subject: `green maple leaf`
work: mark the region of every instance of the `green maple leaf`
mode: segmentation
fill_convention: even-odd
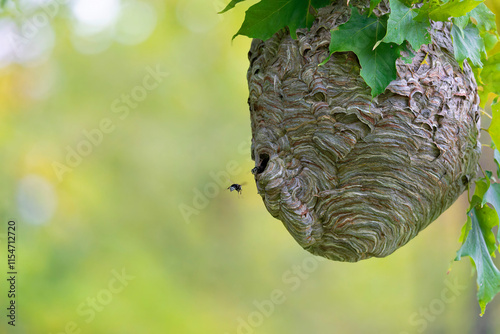
[[[461,28],[465,28],[466,25],[472,20],[476,26],[481,32],[486,31],[496,31],[496,26],[495,15],[483,2],[471,11],[463,16],[454,19],[454,24],[458,24]]]
[[[438,8],[439,4],[441,3],[437,0],[425,0],[422,5],[421,7],[412,9],[417,15],[415,18],[416,21],[428,21],[429,19],[429,14],[431,10]]]
[[[483,204],[488,203],[492,205],[496,212],[498,220],[497,225],[499,220],[500,222],[500,183],[493,183],[487,190],[484,195],[483,198]]]
[[[485,4],[482,4],[478,6],[469,14],[470,18],[479,30],[482,39],[486,50],[488,52],[493,49],[499,40],[499,36],[497,32],[496,19],[495,14],[491,12]]]
[[[469,23],[472,23],[478,29],[486,51],[493,49],[493,48],[499,40],[496,28],[495,14],[492,13],[484,3],[482,3],[465,15],[453,19],[453,24],[464,30]]]
[[[470,17],[477,21],[476,25],[480,30],[485,31],[496,31],[496,18],[494,13],[483,3],[480,4],[470,12]]]
[[[495,211],[486,206],[482,208],[478,205],[469,210],[467,222],[462,231],[462,240],[464,240],[462,247],[457,252],[456,261],[460,260],[462,256],[469,256],[473,260],[477,273],[477,279],[478,291],[477,296],[481,310],[481,315],[484,314],[486,304],[491,301],[496,294],[500,291],[500,272],[495,266],[490,255],[490,252],[486,241],[491,239],[489,234],[494,223],[498,224],[498,217]]]
[[[457,25],[453,25],[451,31],[453,42],[455,57],[461,66],[466,58],[470,60],[474,66],[478,67],[482,67],[484,65],[481,61],[481,54],[486,54],[484,43],[482,39],[479,34],[479,30],[471,24],[469,24],[463,29]]]
[[[475,181],[475,189],[474,196],[477,196],[477,198],[482,199],[481,204],[481,206],[485,204],[486,203],[486,199],[484,199],[484,196],[488,190],[490,186],[490,179],[485,177],[486,178],[480,178],[476,180]]]
[[[492,103],[491,107],[492,111],[492,120],[488,129],[488,132],[491,138],[495,145],[495,147],[500,147],[500,102],[499,104],[496,100]]]
[[[499,221],[497,211],[485,205],[485,206],[476,210],[477,218],[481,231],[488,253],[491,257],[495,257],[495,252],[497,248],[496,242],[496,238],[492,230],[493,227],[498,225]]]
[[[460,28],[461,29],[463,29],[469,24],[470,20],[470,15],[468,14],[465,15],[460,17],[454,18],[453,19],[453,24]]]
[[[500,95],[500,54],[496,54],[496,55],[488,57],[488,58],[485,62],[480,74],[481,81],[483,82],[483,86],[485,97],[488,92],[492,92]],[[500,140],[494,143],[498,147],[500,147]],[[495,108],[499,108],[496,105]],[[492,109],[494,106],[492,104]]]
[[[500,177],[500,153],[495,147],[494,152],[494,160],[497,167],[497,177]],[[498,212],[500,212],[500,208],[499,207]],[[499,232],[500,234],[500,230],[499,228]],[[500,243],[500,239],[499,237],[499,241]]]
[[[331,32],[331,36],[330,53],[350,51],[354,52],[358,57],[361,67],[360,74],[371,89],[372,97],[383,93],[391,81],[397,78],[397,73],[395,63],[400,56],[401,47],[393,43],[380,43],[374,51],[373,48],[377,42],[385,35],[386,31],[387,17],[369,17],[359,14],[358,11],[351,8],[351,17],[349,21]]]
[[[402,54],[401,58],[406,64],[410,64],[412,63],[414,58],[416,55],[416,51],[412,49],[412,47],[408,45],[406,43],[402,45],[401,44],[402,51],[406,51],[408,55],[407,56],[403,55]]]
[[[391,13],[390,13],[387,25],[387,32],[382,42],[401,44],[406,40],[410,43],[414,50],[418,51],[423,44],[427,44],[432,41],[427,29],[431,26],[429,20],[420,22],[412,20],[418,15],[404,4],[398,0],[390,0]]]
[[[416,20],[420,21],[424,20],[429,19],[436,21],[447,21],[451,17],[459,17],[467,14],[477,6],[485,0],[451,0],[446,2],[437,0],[428,0],[419,8],[414,9],[418,14]]]
[[[484,197],[484,200],[492,205],[496,211],[499,220],[500,222],[500,185],[499,183],[495,183],[491,185]],[[495,157],[494,159],[498,167],[500,156],[499,152],[495,148]],[[499,242],[500,244],[500,225],[497,232],[497,242]]]
[[[485,46],[485,50],[488,52],[492,50],[495,47],[499,40],[499,37],[497,33],[495,32],[482,32],[480,35],[483,40]]]
[[[370,0],[370,6],[369,11],[370,15],[369,13],[370,16],[376,6],[382,1],[380,0]]]
[[[288,27],[293,38],[296,38],[296,30],[300,28],[309,28],[313,22],[311,14],[309,13],[310,7],[319,8],[329,4],[331,0],[261,0],[260,2],[250,7],[246,12],[245,19],[240,29],[233,37],[240,35],[245,35],[249,37],[264,40],[269,38],[282,28]]]
[[[485,0],[451,0],[450,1],[440,6],[429,13],[429,18],[436,21],[446,21],[450,17],[457,17],[462,16],[469,12]]]
[[[223,10],[218,13],[220,14],[224,13],[231,9],[235,7],[235,5],[239,3],[239,2],[246,1],[244,0],[232,0]]]
[[[309,9],[312,7],[316,9],[326,6],[332,1],[329,0],[307,0]],[[315,19],[315,16],[311,14],[311,10],[309,10],[308,9],[306,16],[306,28],[310,28]]]

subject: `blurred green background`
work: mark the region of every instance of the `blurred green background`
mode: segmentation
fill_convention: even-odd
[[[414,240],[387,258],[366,260],[355,264],[320,261],[300,248],[280,223],[268,214],[256,190],[251,173],[250,130],[246,81],[248,37],[231,38],[243,20],[244,10],[257,1],[250,1],[223,15],[217,15],[227,1],[195,0],[140,1],[132,0],[24,0],[14,5],[8,0],[0,16],[0,207],[3,227],[0,233],[0,260],[4,269],[0,286],[1,333],[348,333],[500,333],[500,296],[488,305],[485,317],[478,317],[475,276],[467,259],[449,267],[459,245],[458,240],[468,204],[466,194]],[[17,327],[7,326],[7,270],[6,235],[8,219],[17,221]],[[226,189],[231,182],[245,183],[241,196]]]

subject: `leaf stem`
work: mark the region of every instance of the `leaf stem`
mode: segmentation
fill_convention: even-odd
[[[478,163],[479,166],[484,176],[488,179],[488,178],[483,169],[481,165],[481,164]]]
[[[482,113],[491,119],[492,119],[492,116],[488,114],[488,113],[483,110],[481,110]]]
[[[469,204],[471,203],[470,194],[470,190],[469,192],[470,188],[470,183],[467,183],[467,195]]]

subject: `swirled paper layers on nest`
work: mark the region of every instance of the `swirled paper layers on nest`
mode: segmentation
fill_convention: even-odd
[[[254,40],[249,53],[250,65],[248,75],[252,136],[252,156],[256,163],[256,184],[268,211],[281,221],[298,243],[309,252],[337,261],[357,261],[371,257],[387,256],[405,244],[433,221],[458,198],[476,174],[480,148],[478,141],[479,117],[477,87],[469,65],[465,62],[462,70],[455,59],[448,24],[433,23],[431,31],[432,44],[422,46],[410,65],[400,59],[396,62],[398,78],[389,85],[385,93],[372,100],[369,88],[359,74],[360,66],[355,54],[350,52],[336,53],[322,66],[317,66],[329,56],[330,29],[347,21],[350,10],[342,3],[320,9],[318,17],[309,31],[299,29],[297,41],[282,31],[266,41]]]

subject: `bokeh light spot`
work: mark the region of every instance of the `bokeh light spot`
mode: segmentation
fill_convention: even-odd
[[[116,35],[115,39],[120,43],[128,45],[133,45],[141,43],[149,37],[156,27],[157,21],[157,16],[154,8],[147,3],[135,1],[130,1],[123,5],[115,30],[116,31]]]
[[[179,23],[193,32],[199,33],[206,32],[212,29],[216,24],[220,22],[216,9],[211,1],[201,0],[186,0],[182,1],[179,1],[177,7],[177,16]]]
[[[19,181],[17,189],[17,206],[23,220],[34,225],[40,225],[48,222],[52,217],[57,206],[57,197],[53,185],[43,177],[33,174],[28,174]]]
[[[77,0],[71,3],[71,7],[74,17],[83,24],[90,28],[94,28],[97,30],[101,30],[115,23],[120,10],[120,0]]]

